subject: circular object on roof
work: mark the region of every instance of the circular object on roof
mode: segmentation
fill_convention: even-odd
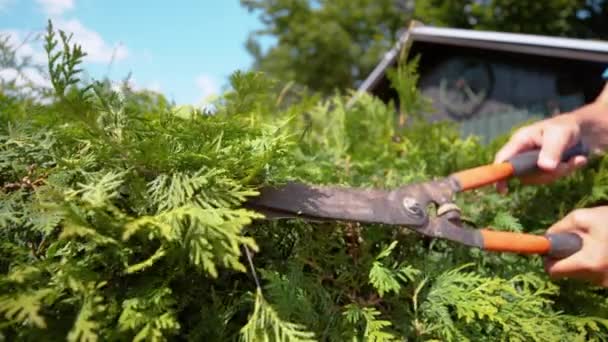
[[[465,119],[473,116],[489,96],[491,94],[494,83],[494,77],[491,66],[486,62],[478,59],[468,58],[453,58],[442,68],[441,73],[439,92],[439,102],[446,110],[449,115],[459,119]]]

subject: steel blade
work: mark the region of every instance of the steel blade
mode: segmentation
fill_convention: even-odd
[[[292,182],[276,187],[267,187],[260,190],[260,195],[247,202],[246,207],[257,209],[262,213],[266,212],[271,217],[296,217],[351,221],[366,223],[376,223],[398,225],[407,225],[413,227],[418,227],[427,223],[426,213],[422,210],[414,215],[403,207],[403,197],[398,190],[387,191],[383,190],[359,188],[348,188],[324,186],[313,186]]]

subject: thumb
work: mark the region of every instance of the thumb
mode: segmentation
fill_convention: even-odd
[[[590,226],[593,222],[593,209],[584,208],[586,209],[577,209],[569,213],[563,218],[551,226],[547,231],[548,234],[553,233],[567,232],[568,231],[588,232]]]
[[[589,256],[583,249],[566,258],[562,259],[545,259],[545,269],[550,276],[558,278],[563,277],[587,277],[587,272],[586,265],[588,264]],[[554,233],[570,232],[578,234],[583,239],[583,246],[589,245],[590,236],[587,234],[589,221],[589,213],[587,209],[579,209],[570,213],[550,227],[547,231],[548,234]]]

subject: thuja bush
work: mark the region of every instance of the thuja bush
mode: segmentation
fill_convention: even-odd
[[[54,94],[53,100],[44,104],[16,99],[2,106],[0,136],[0,327],[4,340],[135,341],[189,340],[196,341],[327,341],[462,340],[564,341],[608,339],[608,304],[606,290],[575,281],[551,281],[544,272],[541,257],[483,252],[446,241],[424,238],[401,227],[334,222],[270,221],[241,205],[262,186],[296,180],[312,184],[389,188],[443,176],[455,171],[489,162],[504,139],[483,146],[474,138],[461,139],[456,127],[446,123],[427,123],[415,113],[426,103],[415,90],[416,59],[390,72],[392,81],[407,101],[398,110],[409,124],[402,126],[394,107],[366,94],[348,105],[349,97],[338,95],[325,99],[276,91],[276,84],[257,73],[235,73],[231,78],[231,90],[218,99],[215,112],[177,110],[158,94],[113,88],[108,81],[86,83],[80,79],[83,51],[49,24],[45,42]],[[525,187],[514,183],[509,196],[498,195],[491,187],[459,196],[458,201],[466,221],[475,226],[540,234],[551,224],[573,208],[600,204],[608,198],[608,166],[600,159],[577,174],[549,186]]]

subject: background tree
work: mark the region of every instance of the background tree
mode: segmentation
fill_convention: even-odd
[[[584,38],[602,39],[608,37],[607,27],[602,18],[606,18],[608,3],[604,0],[558,0],[542,2],[534,2],[510,0],[425,0],[416,2],[414,17],[430,25],[486,30]]]
[[[259,13],[264,29],[252,33],[247,43],[248,50],[255,58],[254,69],[263,71],[283,82],[291,81],[325,94],[334,90],[356,87],[371,71],[390,47],[394,44],[400,31],[406,28],[412,18],[429,25],[473,29],[598,39],[608,39],[608,0],[565,0],[543,1],[491,0],[330,0],[241,0],[241,4],[251,11]],[[260,40],[269,37],[274,41],[265,52],[261,47]]]
[[[283,81],[293,81],[317,91],[330,92],[337,88],[341,89],[351,87],[359,81],[365,78],[377,63],[379,58],[397,39],[399,30],[407,25],[409,17],[406,4],[410,1],[380,0],[242,0],[241,4],[251,11],[258,12],[265,28],[259,31],[253,32],[246,46],[255,59],[254,68],[263,71]],[[277,42],[267,51],[262,51],[259,38],[270,35]]]
[[[581,0],[585,4],[579,12],[579,25],[575,28],[578,36],[599,39],[608,39],[608,15],[608,1],[604,0],[589,0],[585,1]]]

